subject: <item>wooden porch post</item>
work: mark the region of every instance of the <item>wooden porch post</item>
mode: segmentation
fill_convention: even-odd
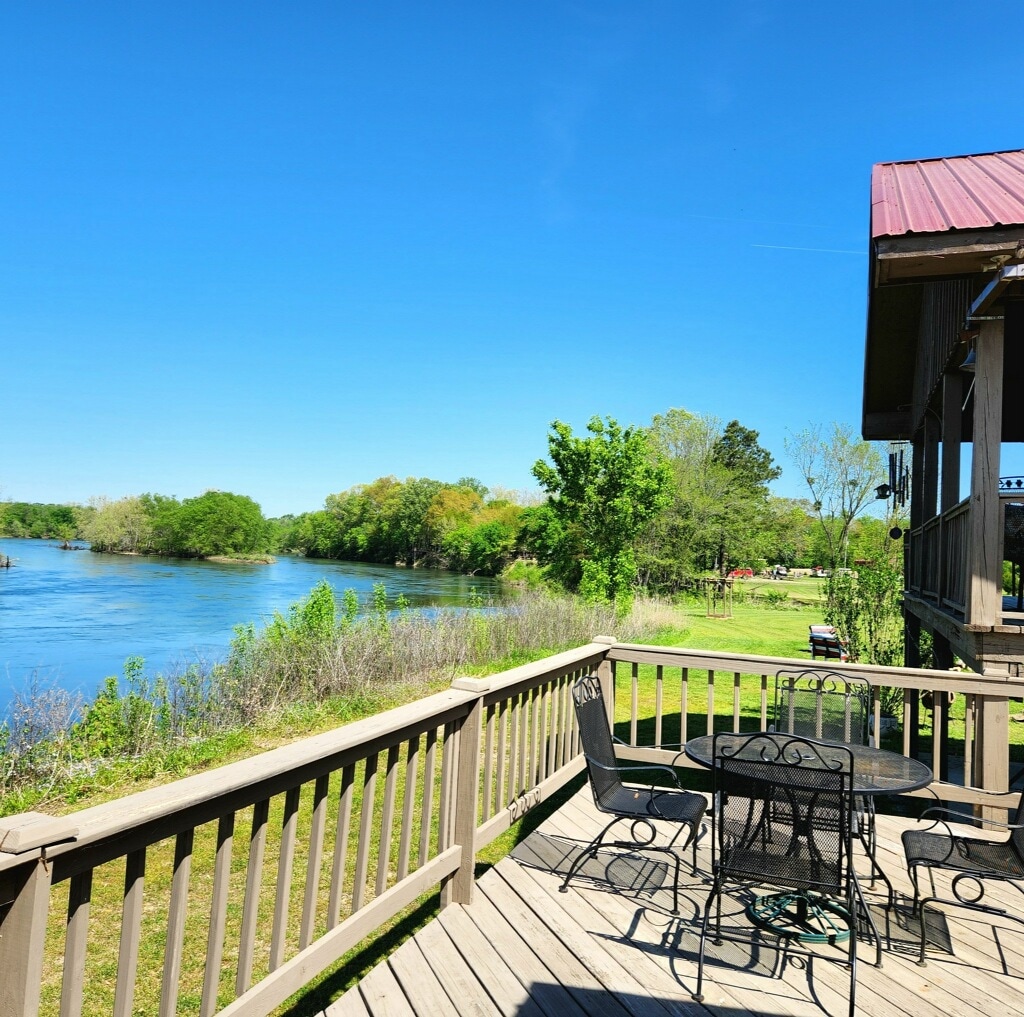
[[[1008,697],[978,696],[976,700],[976,716],[974,784],[989,791],[1007,791],[1009,784],[1009,768],[1008,735],[1009,720]],[[982,818],[1005,822],[1005,810],[982,807],[979,811]]]
[[[967,601],[966,622],[970,625],[992,626],[999,622],[1002,603],[1001,562],[1002,528],[998,484],[999,480],[1003,379],[1003,322],[999,320],[982,321],[976,345],[971,491],[970,529],[967,555],[969,591]]]
[[[49,903],[52,867],[38,856],[23,865],[0,874],[0,1009],[0,1017],[34,1017],[38,1012],[43,971],[44,947]]]

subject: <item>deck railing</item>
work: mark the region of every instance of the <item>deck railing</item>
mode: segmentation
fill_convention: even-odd
[[[968,574],[968,537],[970,529],[971,500],[968,498],[909,532],[905,586],[908,591],[943,608],[962,615],[966,612],[970,578]],[[1024,497],[1020,490],[1000,490],[999,562],[1004,556],[1005,515],[1008,504],[1020,504]],[[1024,621],[1024,613],[1004,606],[999,617],[991,619],[992,625],[1001,621]],[[996,581],[1001,587],[1002,577],[996,576]]]
[[[426,893],[440,892],[440,905],[471,900],[476,852],[583,769],[569,690],[576,677],[595,670],[601,675],[634,755],[662,760],[676,754],[651,746],[704,731],[767,726],[776,671],[808,662],[626,644],[601,636],[584,647],[483,679],[459,679],[451,690],[261,755],[56,819],[31,813],[0,820],[0,1017],[110,1013],[261,1015],[269,1013]],[[874,683],[904,689],[904,746],[908,747],[909,704],[921,689],[968,693],[967,746],[974,736],[976,699],[1024,695],[1024,686],[955,673],[872,668],[829,662],[832,670],[866,675]],[[946,788],[941,797],[971,802],[973,791]],[[740,709],[744,694],[759,704],[751,718]]]
[[[967,566],[967,546],[970,518],[970,499],[965,499],[939,516],[934,517],[908,533],[908,549],[905,585],[907,590],[942,607],[963,614],[966,608],[968,587]]]

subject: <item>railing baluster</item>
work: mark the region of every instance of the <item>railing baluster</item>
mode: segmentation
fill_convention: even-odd
[[[733,687],[733,726],[732,731],[740,731],[740,704],[741,672],[734,672]]]
[[[424,770],[418,865],[422,867],[426,862],[429,856],[429,845],[432,826],[433,802],[436,774],[437,736],[437,729],[431,728],[426,733],[426,754]]]
[[[381,895],[388,886],[391,850],[394,831],[394,821],[399,761],[399,745],[391,745],[388,751],[384,798],[380,823],[380,838],[378,850],[375,892],[377,896]]]
[[[714,734],[714,686],[715,672],[712,668],[707,671],[708,686],[707,689],[707,708],[706,713],[707,729],[706,734]]]
[[[164,952],[164,962],[159,1011],[159,1017],[172,1017],[176,1015],[188,903],[188,895],[194,840],[194,829],[189,829],[178,834],[175,841],[175,852],[167,930]]]
[[[545,779],[555,770],[556,764],[558,741],[557,686],[549,680],[544,687],[546,731],[546,752],[542,769],[541,780]]]
[[[225,939],[232,856],[235,816],[233,812],[219,818],[217,834],[217,846],[214,867],[214,877],[203,989],[200,1008],[200,1017],[212,1017],[217,1008],[220,978]]]
[[[492,703],[486,710],[484,746],[483,750],[484,762],[484,771],[482,783],[483,792],[482,797],[482,819],[485,821],[493,815],[493,785],[495,761],[495,739],[496,707]]]
[[[519,748],[520,695],[518,694],[510,699],[509,708],[509,735],[508,768],[506,786],[505,805],[511,804],[518,795],[518,786],[517,775]]]
[[[631,685],[629,729],[630,744],[634,746],[637,744],[638,732],[638,707],[639,685],[639,664],[634,662],[631,667]]]
[[[113,1013],[115,1017],[132,1017],[141,927],[146,858],[145,848],[127,854],[125,862],[125,874],[120,941]]]
[[[503,794],[505,787],[506,761],[509,719],[508,709],[509,705],[508,700],[502,700],[498,706],[498,729],[496,770],[494,792],[494,812],[496,813],[504,807]]]
[[[514,798],[525,792],[528,786],[529,755],[528,751],[530,720],[530,713],[529,706],[530,692],[525,692],[520,696],[519,711],[519,736],[517,786]]]
[[[911,729],[911,714],[913,694],[913,690],[906,688],[903,691],[903,711],[902,720],[903,742],[903,754],[909,757],[910,753]]]
[[[75,875],[70,881],[61,1001],[60,1017],[81,1017],[83,1005],[84,972],[89,921],[93,873],[91,868]]]
[[[372,754],[364,760],[364,773],[361,797],[361,811],[352,894],[352,913],[356,912],[364,905],[372,839],[377,775],[379,758],[378,754]]]
[[[349,764],[343,768],[339,792],[339,803],[332,863],[332,871],[328,910],[328,929],[336,928],[341,919],[341,908],[347,872],[348,851],[351,827],[351,817],[354,793],[355,765]]]
[[[530,769],[528,781],[524,790],[528,790],[539,783],[540,760],[542,755],[543,717],[543,697],[540,690],[535,687],[531,693],[531,727],[530,750]]]
[[[270,953],[270,970],[273,971],[283,963],[285,954],[292,875],[295,853],[297,820],[301,787],[293,787],[286,792],[282,822],[282,833],[279,852],[274,914]]]
[[[321,869],[322,869],[327,807],[327,797],[329,789],[329,775],[324,774],[317,778],[314,785],[313,809],[310,833],[302,917],[300,927],[299,950],[304,949],[313,941],[315,928]]]
[[[685,744],[688,739],[688,694],[689,668],[684,665],[681,669],[680,710],[680,742]]]
[[[415,818],[415,802],[416,804],[420,737],[416,736],[408,740],[405,769],[405,781],[397,874],[397,881],[401,881],[408,875]]]
[[[454,723],[450,722],[444,726],[444,738],[442,747],[438,834],[438,853],[445,851],[454,841],[454,801],[455,797],[454,780],[458,753],[459,731]],[[440,904],[442,908],[447,907],[454,899],[452,882],[449,878],[441,887]]]
[[[263,864],[269,813],[269,798],[255,804],[253,812],[240,938],[238,968],[236,978],[236,997],[245,992],[251,984]]]
[[[663,665],[657,665],[655,674],[656,682],[655,723],[654,745],[661,745],[663,741]]]
[[[965,694],[965,728],[964,751],[964,767],[965,773],[964,782],[966,786],[973,786],[973,759],[976,716],[976,697],[971,694]]]
[[[765,673],[760,676],[760,718],[761,730],[767,730],[768,726],[768,697],[767,693],[768,687],[768,677]]]

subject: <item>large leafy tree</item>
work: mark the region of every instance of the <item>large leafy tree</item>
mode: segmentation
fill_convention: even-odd
[[[548,439],[550,463],[539,459],[534,465],[533,474],[549,496],[548,563],[558,580],[590,599],[627,602],[637,581],[636,542],[647,523],[668,503],[672,470],[655,449],[645,431],[631,427],[623,429],[613,418],[593,417],[587,425],[588,437],[576,436],[565,422],[554,421]]]
[[[849,539],[854,520],[874,501],[874,489],[882,483],[884,472],[883,459],[877,448],[855,436],[850,425],[834,423],[825,432],[819,424],[790,435],[785,444],[786,452],[799,471],[811,495],[811,505],[827,550],[829,567],[847,566],[849,558]]]
[[[188,556],[239,555],[265,552],[269,549],[270,529],[257,503],[247,496],[215,491],[209,491],[197,497],[183,500],[177,513],[174,544],[176,552]]]
[[[671,503],[647,528],[641,550],[641,572],[647,584],[664,589],[678,589],[696,574],[713,570],[725,571],[735,565],[751,565],[767,556],[772,543],[772,516],[769,510],[768,483],[780,475],[769,451],[760,446],[757,433],[734,420],[723,427],[718,418],[675,408],[654,417],[648,434],[672,467]]]

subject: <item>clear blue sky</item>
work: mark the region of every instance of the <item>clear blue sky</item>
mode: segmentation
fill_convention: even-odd
[[[785,433],[813,422],[860,422],[871,163],[1023,146],[1012,61],[992,40],[1020,26],[1019,4],[989,3],[972,15],[960,2],[850,4],[747,2],[383,2],[372,3],[5,3],[0,22],[0,499],[71,502],[152,491],[189,498],[211,487],[254,496],[269,516],[318,508],[326,495],[389,473],[526,488],[555,417],[579,429],[596,413],[638,425],[675,406],[752,426],[787,471],[776,491],[802,494],[782,450]]]

